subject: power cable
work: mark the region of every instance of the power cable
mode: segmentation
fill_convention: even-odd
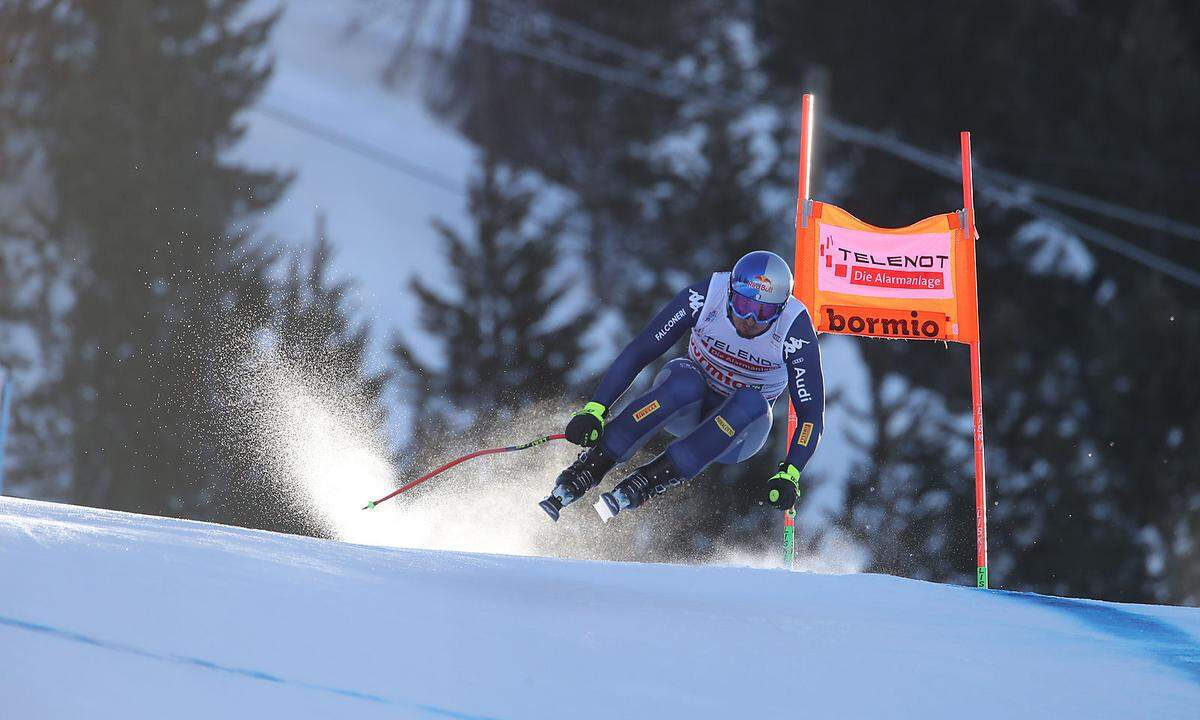
[[[624,71],[618,70],[578,56],[537,47],[521,40],[512,35],[481,29],[472,29],[465,34],[466,39],[482,43],[500,51],[519,54],[529,58],[616,84],[676,101],[683,99],[687,95],[683,90],[666,87],[660,82]]]
[[[1195,287],[1200,287],[1200,273],[1058,211],[1030,197],[1022,197],[1022,190],[1029,190],[1066,205],[1147,228],[1200,241],[1200,227],[1154,214],[1145,212],[999,171],[977,168],[976,175],[980,189],[1000,193],[1010,200],[1015,197],[1019,207],[1069,227],[1086,240]],[[263,103],[250,109],[295,129],[323,140],[335,146],[452,193],[464,195],[465,191],[457,181],[433,169],[273,105]],[[676,101],[681,100],[686,93],[662,83],[569,54],[537,47],[512,36],[479,29],[467,32],[467,38],[490,46],[500,51],[523,55],[536,60]],[[822,129],[837,139],[882,151],[908,161],[949,179],[957,180],[959,171],[955,163],[894,137],[842,122],[831,117],[823,120]],[[595,44],[607,38],[611,41],[604,47],[631,60],[634,54],[664,61],[660,57],[548,13],[541,12],[547,19],[555,22],[570,34],[585,35]],[[509,0],[485,0],[512,10],[515,5]],[[1010,191],[998,187],[997,178],[1014,186]]]
[[[1200,241],[1200,227],[1180,221],[1098,199],[1079,193],[996,170],[980,167],[975,174],[987,178],[997,178],[1018,187],[1027,187],[1044,198],[1055,201],[1060,204],[1114,219],[1192,240]]]
[[[1200,288],[1200,272],[1153,253],[1135,244],[1087,224],[1032,198],[1022,198],[1019,193],[1014,197],[1010,192],[990,181],[977,182],[977,188],[983,192],[1001,193],[1004,200],[1013,202],[1017,206],[1033,214],[1061,224],[1086,240],[1194,287]],[[874,131],[870,131],[827,118],[823,123],[830,134],[838,139],[886,151],[940,176],[957,181],[962,170],[955,162]]]
[[[1150,252],[1113,234],[1082,222],[1058,210],[1035,200],[1028,200],[1023,207],[1040,216],[1059,223],[1084,239],[1160,272],[1196,288],[1200,288],[1200,272]]]
[[[1200,241],[1200,227],[1165,217],[1112,203],[1071,191],[1006,173],[980,168],[977,172],[980,189],[997,189],[996,179],[1016,185],[1016,192],[999,190],[1010,196],[1020,196],[1022,189],[1040,194],[1059,203],[1143,227]],[[1200,287],[1200,273],[1180,264],[1046,206],[1030,197],[1019,201],[1019,206],[1035,215],[1043,215],[1077,230],[1081,238],[1196,287]],[[543,62],[674,100],[681,99],[678,91],[664,89],[660,83],[638,78],[577,56],[541,49],[510,37],[499,38],[482,34],[470,36],[501,51],[515,52]],[[894,138],[827,117],[822,123],[823,129],[845,141],[878,149],[944,175],[942,168],[948,166],[954,170],[951,179],[958,179],[957,165],[935,154]],[[501,2],[505,0],[485,0],[489,2]]]
[[[464,196],[466,192],[459,182],[435,169],[414,162],[386,149],[365,142],[338,130],[318,123],[269,103],[261,103],[249,109],[275,121],[369,160],[449,192]]]
[[[639,48],[622,40],[595,30],[582,24],[537,8],[510,0],[484,0],[490,5],[501,8],[516,17],[532,16],[558,28],[567,34],[582,42],[623,57],[639,64],[648,69],[659,71],[671,71],[672,63],[656,53]]]
[[[1045,198],[1063,205],[1192,240],[1200,241],[1200,226],[1091,197],[1077,192],[996,170],[978,167],[975,176],[996,178],[1012,184],[1026,187]],[[603,43],[602,47],[643,66],[648,62],[658,68],[670,69],[670,63],[660,55],[634,47],[618,39],[543,10],[528,8],[524,12],[531,12],[581,40],[594,43]],[[591,61],[578,65],[561,62],[562,53],[535,52],[525,43],[521,54],[569,69],[607,79],[606,74],[594,70],[604,66]],[[662,82],[635,82],[624,72],[619,83],[675,100],[681,99],[680,90],[664,90]],[[514,13],[518,12],[514,0],[485,0],[485,2],[503,7]],[[864,128],[843,124],[843,128],[872,133]],[[873,147],[887,151],[885,147],[872,143]]]

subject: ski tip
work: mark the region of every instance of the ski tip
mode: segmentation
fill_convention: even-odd
[[[539,505],[553,521],[557,522],[559,518],[561,506],[556,502],[556,498],[551,496],[539,502]]]
[[[604,523],[606,523],[618,513],[617,503],[610,493],[603,493],[598,501],[594,504],[594,508]]]

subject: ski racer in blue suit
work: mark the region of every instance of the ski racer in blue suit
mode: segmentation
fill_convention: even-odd
[[[776,508],[792,509],[800,492],[799,476],[815,450],[823,430],[824,396],[820,355],[813,323],[805,306],[791,295],[792,275],[785,261],[773,252],[754,251],[741,258],[730,272],[720,272],[681,291],[617,357],[583,409],[573,415],[565,431],[568,440],[587,448],[557,479],[552,493],[539,505],[556,521],[562,509],[587,493],[617,464],[627,460],[660,429],[677,437],[662,454],[630,474],[594,505],[604,521],[696,476],[714,462],[733,464],[748,460],[764,446],[772,426],[772,405],[786,390],[797,417],[797,426],[778,471],[763,484],[762,498]],[[644,368],[687,335],[687,355],[665,363],[647,392],[634,399],[606,424],[605,415]]]

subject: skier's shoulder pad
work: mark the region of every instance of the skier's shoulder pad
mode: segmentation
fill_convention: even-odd
[[[791,360],[798,350],[802,356],[808,354],[810,350],[816,348],[816,333],[814,324],[804,303],[795,297],[790,297],[785,305],[784,318],[787,327],[782,348],[785,362]]]
[[[715,276],[697,281],[680,292],[679,296],[686,304],[689,317],[693,323],[713,293],[714,284]]]
[[[804,303],[793,295],[789,297],[785,305],[785,311],[790,310],[795,313],[794,317],[798,318],[803,315],[809,315],[808,309]]]

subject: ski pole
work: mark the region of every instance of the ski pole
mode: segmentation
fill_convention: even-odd
[[[421,477],[406,484],[377,500],[369,502],[363,509],[371,509],[393,497],[410,489],[468,460],[485,455],[523,450],[555,440],[565,439],[565,434],[555,434],[537,438],[521,445],[487,449],[474,452],[451,461]]]

